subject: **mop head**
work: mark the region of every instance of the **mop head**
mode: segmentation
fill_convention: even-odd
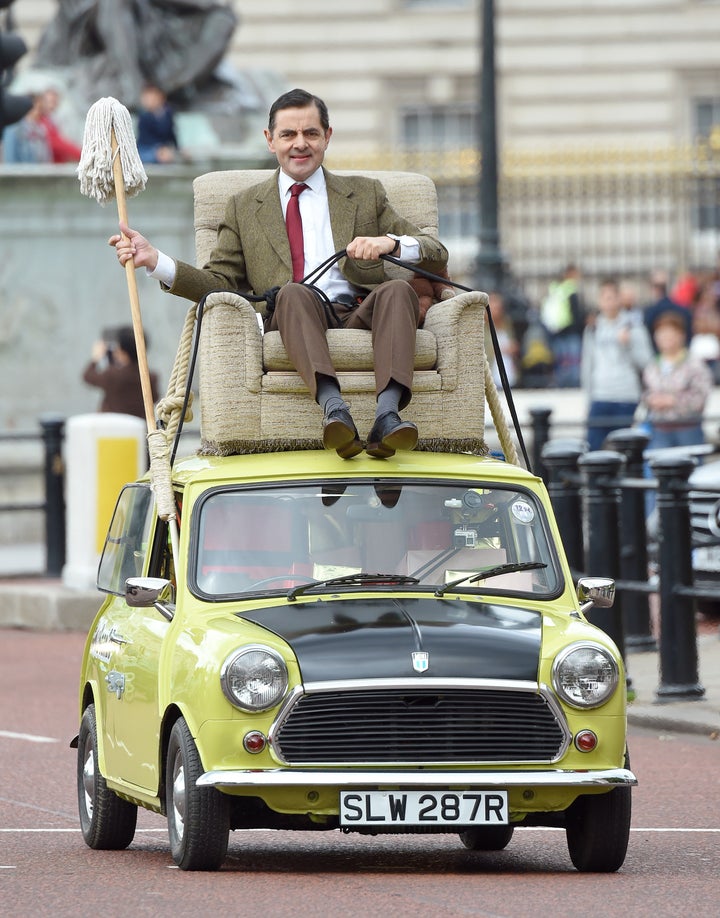
[[[113,175],[113,159],[111,137],[113,130],[116,138],[126,193],[129,198],[145,189],[147,177],[138,153],[131,116],[126,108],[114,98],[106,97],[95,102],[88,111],[84,131],[81,156],[77,170],[82,193],[97,200],[102,205],[115,197],[115,183]]]

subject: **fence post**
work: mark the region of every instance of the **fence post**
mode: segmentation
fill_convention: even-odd
[[[695,464],[689,457],[658,457],[651,461],[651,469],[658,482],[657,507],[659,519],[660,667],[660,683],[656,691],[656,702],[661,703],[672,701],[697,700],[704,696],[705,690],[699,682],[696,631],[693,596],[682,589],[692,587],[693,579],[688,480]]]
[[[548,476],[548,491],[569,565],[574,574],[584,571],[584,558],[582,520],[582,506],[578,460],[585,450],[584,441],[554,440],[546,443],[542,451],[542,460]]]
[[[620,576],[622,580],[647,582],[648,568],[647,535],[645,517],[645,490],[637,487],[621,488],[620,523]],[[657,651],[657,643],[652,634],[648,594],[626,589],[623,593],[623,618],[627,651]],[[629,478],[643,479],[643,453],[650,439],[649,435],[639,430],[627,428],[611,432],[606,439],[607,447],[622,454],[626,461],[625,472]]]
[[[617,479],[624,469],[625,459],[620,453],[607,450],[586,452],[578,461],[583,480],[584,530],[586,538],[584,571],[590,575],[618,579],[620,570],[619,525],[620,491]],[[622,612],[622,597],[618,593],[612,608],[592,608],[587,616],[589,621],[605,631],[616,644],[624,659],[625,654]]]
[[[542,449],[549,440],[551,408],[534,407],[530,409],[531,422],[533,431],[532,466],[532,470],[535,474],[544,479],[546,478],[546,471],[543,465],[542,458]]]
[[[64,487],[64,465],[62,455],[62,448],[65,418],[55,415],[45,415],[39,419],[44,447],[45,515],[46,572],[49,577],[60,577],[65,563],[65,510]]]

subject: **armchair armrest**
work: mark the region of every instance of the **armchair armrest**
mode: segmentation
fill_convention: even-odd
[[[481,381],[484,377],[485,352],[484,345],[485,311],[488,305],[488,294],[479,291],[464,292],[434,305],[425,316],[424,328],[436,336],[438,352],[437,364],[442,380],[442,390],[456,389],[460,376],[470,373],[478,374]]]

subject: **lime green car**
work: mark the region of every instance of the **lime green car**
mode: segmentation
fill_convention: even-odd
[[[626,682],[622,659],[610,638],[584,618],[592,603],[612,604],[613,581],[585,580],[575,589],[543,482],[517,466],[490,458],[423,452],[399,454],[382,462],[363,456],[345,462],[331,452],[300,451],[219,458],[193,457],[176,462],[172,483],[180,513],[179,537],[171,540],[147,479],[127,486],[120,494],[99,567],[98,588],[107,595],[87,638],[81,672],[77,779],[80,819],[85,842],[93,849],[123,849],[133,841],[139,805],[167,816],[172,857],[181,869],[217,870],[226,856],[230,829],[267,828],[378,833],[451,832],[470,850],[501,850],[521,826],[564,826],[571,861],[580,871],[615,871],[624,861],[630,832],[632,775],[626,747]]]

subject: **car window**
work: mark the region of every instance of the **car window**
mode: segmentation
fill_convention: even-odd
[[[225,596],[265,590],[278,592],[302,583],[364,573],[398,574],[418,578],[421,587],[433,588],[504,564],[538,562],[537,569],[498,574],[479,583],[463,584],[459,589],[551,596],[560,588],[559,569],[542,508],[531,492],[494,485],[461,485],[442,482],[398,482],[388,481],[360,481],[246,489],[217,489],[199,501],[195,509],[190,580],[198,595]]]
[[[120,594],[125,594],[125,580],[142,574],[153,517],[153,497],[150,488],[145,485],[128,485],[122,491],[118,499],[105,543],[98,571],[98,588],[103,591]]]

